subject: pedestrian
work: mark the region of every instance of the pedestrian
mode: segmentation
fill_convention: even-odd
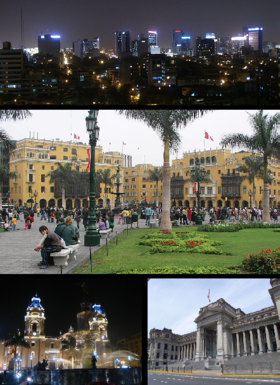
[[[50,215],[51,221],[51,223],[54,223],[54,213],[52,210]]]
[[[41,212],[41,219],[39,220],[44,220],[42,219],[46,220],[46,213],[44,207],[42,207]]]
[[[15,231],[16,229],[17,219],[15,215],[12,220],[12,231]]]
[[[61,251],[62,247],[61,241],[57,235],[49,230],[48,229],[45,225],[44,225],[39,228],[39,231],[43,236],[38,246],[33,249],[37,252],[41,250],[41,253],[42,261],[38,263],[38,265],[40,269],[44,269],[48,268],[48,266],[53,264],[53,258],[51,258],[50,254],[52,253]]]
[[[88,224],[88,220],[89,212],[88,208],[85,208],[83,212],[83,223],[85,231],[87,231]]]
[[[151,213],[151,209],[149,205],[148,206],[145,210],[146,221],[146,225],[149,226],[150,224]]]
[[[56,210],[54,215],[56,219],[56,223],[58,223],[58,219],[61,217],[61,213],[58,209],[57,207],[57,210]]]
[[[77,241],[78,242],[80,237],[79,230],[73,223],[73,221],[71,217],[69,216],[67,217],[66,217],[65,221],[67,226],[69,226],[69,227],[72,231],[72,239]]]
[[[110,209],[107,215],[108,215],[109,223],[109,228],[113,229],[112,230],[113,232],[114,226],[114,214],[112,210],[113,209]]]
[[[122,211],[122,224],[125,224],[126,222],[127,211],[126,208]]]
[[[119,213],[118,223],[116,224],[120,224],[122,219],[122,212]]]
[[[59,218],[58,223],[54,231],[54,233],[60,236],[65,242],[66,246],[72,245],[78,243],[78,239],[74,231],[74,234],[71,227],[67,225],[64,219],[65,218]],[[75,237],[74,239],[73,237],[73,233]]]
[[[79,230],[79,225],[81,218],[81,214],[80,210],[78,210],[75,215],[76,225]]]

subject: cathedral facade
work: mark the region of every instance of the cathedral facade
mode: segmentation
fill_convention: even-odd
[[[161,366],[174,363],[177,361],[185,362],[190,360],[197,361],[202,361],[209,358],[214,358],[218,361],[230,360],[233,357],[245,357],[249,355],[268,354],[275,352],[279,353],[280,360],[280,279],[270,279],[271,289],[269,290],[274,306],[269,307],[252,313],[246,314],[240,309],[236,309],[229,304],[222,298],[213,303],[201,308],[195,322],[197,325],[197,330],[191,333],[180,335],[174,334],[171,329],[164,328],[163,330],[154,329],[150,330],[150,337],[148,340],[148,359],[150,366]]]
[[[88,300],[81,303],[81,312],[77,314],[78,331],[74,331],[71,325],[68,332],[55,337],[48,337],[45,333],[45,323],[46,319],[45,310],[41,304],[41,300],[36,294],[31,300],[30,304],[27,308],[25,318],[24,340],[29,344],[30,348],[26,348],[19,346],[11,346],[5,347],[5,341],[0,341],[0,370],[13,370],[15,367],[14,358],[16,357],[20,364],[16,364],[22,369],[30,369],[40,361],[48,360],[48,369],[52,370],[60,368],[90,368],[92,355],[96,356],[98,365],[103,366],[110,365],[106,357],[110,351],[107,349],[108,337],[107,330],[108,322],[106,315],[99,304],[92,305]],[[65,345],[65,340],[69,340],[70,335],[74,338],[80,348],[74,348],[69,346],[69,349],[62,350],[62,346]]]

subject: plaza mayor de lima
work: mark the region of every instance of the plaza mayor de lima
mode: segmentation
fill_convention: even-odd
[[[148,359],[149,367],[157,367],[191,361],[205,361],[210,358],[214,359],[218,362],[225,360],[230,360],[235,357],[241,357],[244,363],[247,356],[262,355],[276,354],[280,356],[280,279],[271,279],[270,283],[272,287],[269,292],[274,305],[251,313],[246,314],[240,309],[235,309],[222,298],[200,309],[197,317],[194,322],[197,324],[197,331],[182,335],[174,334],[171,329],[164,328],[163,330],[151,329],[148,341]]]

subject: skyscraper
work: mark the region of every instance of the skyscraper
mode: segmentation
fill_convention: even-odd
[[[183,32],[182,30],[173,30],[172,33],[172,52],[175,53],[179,53],[181,48]]]
[[[262,52],[263,42],[263,28],[255,27],[257,28],[248,28],[248,45],[254,50],[252,51],[256,51],[259,56]]]
[[[130,47],[130,31],[116,31],[115,34],[115,49],[116,53],[122,53],[127,52],[125,53],[131,52]]]
[[[152,46],[157,46],[158,44],[157,39],[158,41],[158,35],[156,31],[148,31],[148,44],[149,48]]]
[[[40,54],[51,55],[56,58],[59,59],[60,55],[60,36],[58,35],[42,35],[38,36],[38,49]]]

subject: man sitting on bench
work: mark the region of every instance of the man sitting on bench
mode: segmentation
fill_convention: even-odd
[[[53,260],[50,256],[51,253],[56,252],[60,252],[63,247],[60,240],[57,235],[49,230],[48,229],[45,225],[44,225],[39,228],[39,231],[43,236],[39,244],[34,250],[37,251],[41,250],[42,261],[38,263],[38,265],[40,269],[45,269],[49,267],[47,266],[53,264]]]

